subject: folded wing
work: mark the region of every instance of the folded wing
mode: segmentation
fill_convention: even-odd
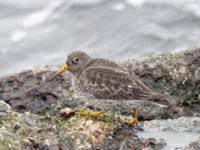
[[[130,75],[128,71],[113,69],[115,68],[103,67],[91,67],[84,70],[85,71],[81,74],[81,78],[79,80],[83,86],[82,85],[82,90],[93,95],[97,98],[104,99],[114,99],[119,100],[117,99],[125,100],[132,99],[145,100],[151,98],[152,94],[152,93],[144,88],[139,84],[140,82],[134,80]]]

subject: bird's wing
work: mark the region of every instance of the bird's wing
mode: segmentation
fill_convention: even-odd
[[[131,77],[136,83],[137,85],[145,90],[150,92],[153,93],[153,91],[142,82],[141,79],[138,78],[133,71],[129,70],[128,71]]]
[[[128,72],[112,68],[104,67],[89,67],[81,74],[80,81],[83,86],[82,87],[85,92],[88,92],[94,95],[95,97],[103,99],[147,99],[151,96],[150,92],[145,90],[141,87],[133,80]]]
[[[94,68],[94,66],[98,67],[103,66],[101,67],[106,67],[115,69],[124,71],[127,70],[127,69],[116,63],[112,61],[106,59],[100,58],[96,58],[94,59],[93,59],[91,63]]]

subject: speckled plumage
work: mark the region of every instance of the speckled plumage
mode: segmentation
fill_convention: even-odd
[[[77,51],[72,53],[68,55],[67,62],[66,62],[70,67],[72,75],[72,83],[74,89],[83,93],[89,94],[99,99],[103,99],[126,100],[131,100],[135,99],[140,100],[150,100],[154,101],[152,98],[156,95],[153,91],[146,86],[141,80],[137,78],[133,72],[131,72],[126,68],[116,63],[106,59],[98,58],[92,58],[85,53],[81,51]],[[72,64],[74,59],[78,59],[81,61],[76,64]],[[166,105],[166,101],[161,101],[161,103],[157,100],[155,101],[162,104],[164,102]]]

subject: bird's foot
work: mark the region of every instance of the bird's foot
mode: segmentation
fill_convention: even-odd
[[[138,122],[139,124],[138,120],[133,119],[129,120],[127,119],[122,122],[127,125],[132,126],[136,129],[140,131],[143,131],[143,128],[139,126]]]
[[[83,112],[79,112],[75,113],[78,115],[82,115],[87,116],[93,119],[95,119],[99,116],[104,114],[107,112],[101,112],[103,111],[97,112],[93,112],[85,111],[81,111]]]
[[[132,120],[128,119],[126,119],[125,118],[124,123],[131,126],[131,125],[135,125],[133,126],[138,125],[138,123],[139,123],[137,119],[130,119]]]
[[[143,129],[137,124],[139,123],[138,118],[138,108],[133,108],[133,119],[130,120],[129,118],[129,120],[127,119],[124,120],[123,123],[129,125],[129,126],[133,126],[137,129],[141,131],[143,131]]]

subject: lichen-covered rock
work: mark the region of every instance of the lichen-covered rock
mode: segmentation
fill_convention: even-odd
[[[11,109],[10,105],[5,102],[6,101],[0,100],[0,112],[4,112],[10,110]]]
[[[148,103],[143,103],[140,105],[140,118],[146,119],[159,118],[171,118],[186,115],[184,116],[198,115],[200,111],[199,103],[200,105],[200,92],[199,71],[200,61],[200,49],[195,49],[173,54],[165,54],[145,59],[141,61],[130,61],[122,63],[137,74],[146,84],[157,92],[168,94],[172,96],[172,100],[177,101],[178,105],[171,109],[162,109]],[[45,79],[55,73],[49,69],[48,70],[42,69],[44,70],[33,70],[22,72],[18,74],[0,78],[0,96],[17,111],[22,112],[29,111],[40,114],[49,113],[54,114],[59,112],[64,107],[76,108],[84,106],[88,106],[98,110],[98,109],[126,114],[130,114],[131,110],[134,105],[134,102],[125,102],[89,100],[77,97],[70,88],[71,86],[69,73],[65,76],[61,76],[50,82]]]
[[[69,150],[73,149],[73,146],[68,140],[67,132],[64,127],[59,124],[62,120],[61,118],[53,116],[50,117],[46,116],[42,116],[29,113],[24,113],[22,114],[11,111],[9,112],[4,112],[0,114],[1,125],[0,126],[0,149],[5,150],[28,150],[32,149],[35,150],[39,148],[47,146],[47,149],[55,148],[57,144],[57,147],[61,147],[64,149]]]
[[[98,146],[99,149],[106,150],[130,150],[151,149],[161,149],[167,144],[163,141],[158,141],[152,138],[146,139],[138,137],[137,134],[138,131],[132,127],[121,125],[123,126],[118,126],[111,134],[104,139],[104,143]]]
[[[165,110],[165,113],[160,115],[161,119],[164,114],[173,117],[181,116],[185,116],[200,115],[200,103],[199,99],[200,91],[199,72],[200,60],[200,48],[195,48],[191,49],[177,53],[171,54],[163,54],[159,56],[153,56],[155,57],[145,59],[139,62],[135,63],[135,60],[133,63],[127,62],[125,64],[130,70],[134,71],[136,75],[137,75],[150,87],[156,91],[168,94],[172,96],[178,103],[178,105],[173,111],[169,109]]]
[[[0,97],[6,98],[4,100],[12,106],[12,108],[20,112],[30,111],[34,113],[38,113],[42,114],[48,112],[55,113],[60,106],[62,101],[68,100],[69,101],[73,101],[73,98],[70,97],[68,92],[70,86],[70,82],[62,76],[59,77],[55,80],[51,82],[46,82],[46,77],[50,76],[53,72],[48,70],[44,71],[38,71],[33,70],[29,71],[26,71],[18,74],[0,78],[0,84],[1,86]],[[73,103],[72,105],[78,105]],[[65,106],[62,103],[62,107]]]
[[[198,142],[193,142],[185,149],[189,149],[198,150],[200,149],[200,141]]]
[[[1,129],[0,132],[0,149],[5,150],[21,150],[21,146],[20,143],[14,135],[10,132],[5,129]]]

